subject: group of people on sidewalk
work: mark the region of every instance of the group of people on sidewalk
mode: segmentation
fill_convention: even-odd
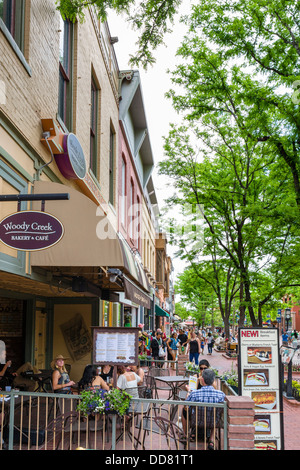
[[[205,345],[207,345],[208,355],[212,354],[214,342],[214,337],[211,332],[206,333],[204,330],[200,332],[196,333],[194,329],[174,331],[169,338],[166,335],[159,327],[156,331],[153,331],[151,335],[145,332],[141,334],[142,339],[140,347],[140,353],[144,352],[144,351],[156,361],[162,361],[166,360],[171,361],[176,361],[178,356],[182,354],[187,354],[190,361],[198,365],[199,361],[199,356],[204,354]]]

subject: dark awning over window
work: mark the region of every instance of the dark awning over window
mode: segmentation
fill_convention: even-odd
[[[135,284],[127,278],[123,276],[124,287],[125,293],[126,298],[131,301],[146,308],[146,309],[150,309],[151,307],[150,298],[148,294],[143,291]]]
[[[168,312],[167,312],[157,305],[155,305],[155,312],[156,316],[170,317],[168,316],[170,316]]]

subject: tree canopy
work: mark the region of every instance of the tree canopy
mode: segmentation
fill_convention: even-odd
[[[182,126],[171,125],[169,134],[165,139],[165,159],[160,165],[160,173],[170,176],[174,183],[174,194],[167,202],[172,207],[199,206],[204,223],[201,243],[183,232],[177,219],[173,224],[179,237],[172,239],[178,246],[178,255],[187,260],[196,277],[193,282],[195,292],[190,292],[191,303],[202,298],[197,290],[211,291],[216,298],[223,320],[227,323],[234,300],[239,307],[241,323],[247,313],[253,325],[261,324],[264,312],[286,293],[298,289],[300,237],[300,106],[300,3],[293,0],[200,0],[192,2],[192,12],[181,19],[187,27],[187,34],[178,52],[181,62],[171,74],[174,87],[167,95],[172,101],[174,108],[182,117]],[[137,51],[131,58],[131,64],[146,66],[155,62],[155,50],[163,41],[183,0],[57,0],[57,7],[66,19],[83,21],[88,8],[95,8],[100,18],[105,19],[109,8],[124,14],[137,31]]]
[[[137,38],[137,51],[131,55],[130,61],[132,65],[142,66],[146,69],[149,64],[155,63],[155,57],[153,53],[159,45],[163,44],[164,36],[169,32],[174,20],[174,17],[182,0],[148,0],[144,1],[126,0],[56,0],[57,7],[63,17],[68,19],[73,22],[77,20],[84,21],[88,7],[94,7],[98,15],[102,20],[106,20],[107,16],[107,12],[111,9],[120,14],[123,13],[134,29],[138,31]]]
[[[247,311],[254,326],[262,323],[262,309],[281,296],[294,284],[298,285],[299,271],[299,141],[299,105],[295,102],[293,85],[298,75],[299,24],[299,5],[289,1],[207,0],[194,5],[192,16],[184,18],[189,30],[178,52],[182,62],[171,74],[175,88],[167,94],[185,123],[180,127],[172,126],[165,145],[166,159],[160,165],[160,171],[173,179],[176,193],[168,202],[180,206],[188,201],[204,207],[203,214],[206,223],[204,249],[197,253],[181,249],[181,256],[188,258],[196,272],[200,265],[197,256],[206,255],[213,270],[215,291],[221,308],[225,308],[224,280],[216,275],[221,265],[223,274],[229,269],[239,285],[239,298],[240,320],[242,324]]]

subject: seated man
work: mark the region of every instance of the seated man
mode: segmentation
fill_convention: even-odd
[[[191,391],[186,398],[186,401],[190,402],[213,403],[220,403],[224,402],[225,398],[225,394],[220,390],[216,390],[213,386],[215,379],[215,374],[213,370],[209,369],[204,369],[200,378],[200,382],[202,386],[200,389]],[[187,435],[187,411],[191,407],[184,407],[182,411],[182,424],[185,435]],[[214,450],[213,438],[210,434],[209,439],[208,450]],[[203,413],[204,407],[200,407],[197,409],[198,419],[201,415],[201,418],[205,416],[205,413]],[[195,408],[197,407],[192,407],[191,413],[189,413],[189,420],[191,424],[192,418],[192,414],[193,412],[195,416],[196,413]],[[214,427],[214,422],[210,423],[207,423],[208,429],[210,424]],[[217,412],[215,416],[218,416]],[[217,425],[217,418],[216,423]],[[199,418],[198,421],[199,424]]]

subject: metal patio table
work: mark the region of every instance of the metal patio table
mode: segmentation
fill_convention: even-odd
[[[155,376],[154,379],[161,382],[165,383],[171,388],[172,396],[171,394],[171,399],[175,400],[176,399],[176,395],[177,389],[185,383],[189,382],[189,378],[184,376]]]

